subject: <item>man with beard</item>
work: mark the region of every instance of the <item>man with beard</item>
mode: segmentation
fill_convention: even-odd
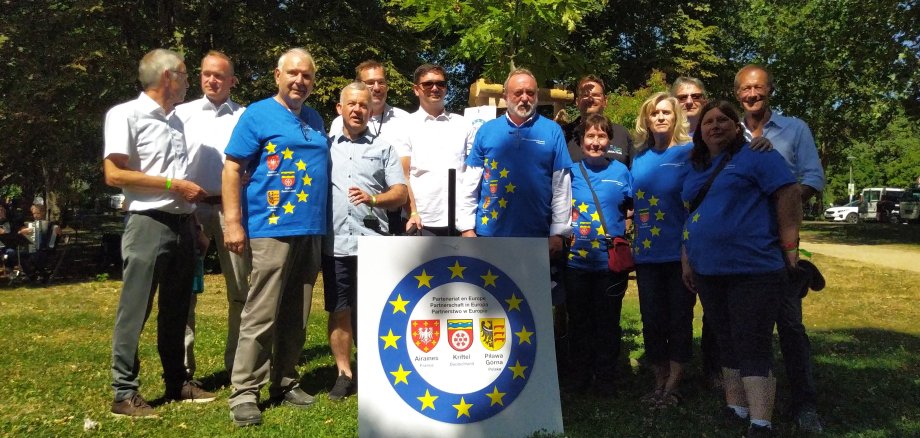
[[[774,87],[773,78],[769,71],[759,65],[747,65],[737,72],[734,82],[736,97],[744,111],[743,124],[748,140],[766,137],[784,158],[800,184],[803,205],[824,187],[824,174],[813,136],[807,124],[798,118],[783,116],[772,110],[769,103]],[[816,411],[817,393],[812,367],[810,344],[802,319],[802,307],[801,288],[793,286],[782,298],[776,325],[791,391],[791,410],[801,431],[815,433],[823,430]],[[783,250],[798,250],[796,246]]]
[[[262,418],[258,405],[260,389],[270,381],[269,393],[273,401],[298,408],[308,408],[315,399],[301,389],[296,366],[304,345],[306,324],[312,298],[313,286],[320,267],[321,240],[326,231],[329,157],[328,144],[320,114],[303,103],[313,90],[316,68],[312,56],[303,48],[293,48],[279,58],[274,74],[278,90],[275,96],[253,103],[240,118],[226,148],[226,161],[222,175],[223,212],[225,219],[224,242],[229,250],[240,254],[249,247],[252,254],[252,270],[249,290],[241,317],[239,340],[231,374],[233,389],[229,399],[232,421],[238,426],[261,424]],[[241,175],[245,168],[252,179],[242,192]]]
[[[537,80],[528,69],[516,69],[510,73],[504,85],[508,110],[504,116],[484,123],[477,132],[462,178],[457,223],[464,237],[549,237],[549,251],[552,257],[563,249],[563,242],[571,232],[571,160],[567,151],[563,132],[557,123],[536,113],[537,101]]]

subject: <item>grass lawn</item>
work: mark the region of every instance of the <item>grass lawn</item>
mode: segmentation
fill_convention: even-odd
[[[0,436],[285,436],[349,437],[357,435],[357,402],[354,397],[335,404],[324,398],[334,379],[334,366],[325,341],[326,318],[320,301],[315,300],[302,361],[303,385],[308,392],[321,394],[315,407],[303,411],[282,407],[266,409],[263,426],[238,430],[230,421],[226,402],[229,390],[222,364],[226,305],[221,276],[209,275],[199,303],[198,377],[219,393],[219,400],[208,404],[165,404],[156,408],[161,418],[150,420],[116,419],[110,416],[110,340],[120,283],[114,280],[52,285],[46,288],[0,288],[0,368],[5,374],[0,402]],[[920,436],[920,278],[920,274],[886,269],[817,255],[813,258],[827,276],[828,288],[805,299],[805,320],[811,335],[819,393],[819,408],[829,436],[870,437]],[[566,435],[573,437],[738,437],[743,431],[720,426],[716,417],[722,396],[703,387],[700,379],[698,357],[693,361],[683,404],[670,410],[650,411],[637,401],[650,388],[652,377],[641,365],[642,341],[635,287],[632,283],[624,304],[624,350],[620,390],[611,398],[562,395]],[[144,332],[140,346],[142,391],[149,400],[162,396],[163,388],[155,345],[155,314]],[[779,383],[776,423],[781,436],[792,435],[791,420],[781,415],[788,392],[780,358],[777,368]],[[86,419],[99,423],[93,430],[83,431]],[[699,313],[694,326],[699,337]]]

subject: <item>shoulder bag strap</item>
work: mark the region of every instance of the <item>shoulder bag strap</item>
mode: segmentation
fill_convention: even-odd
[[[697,194],[695,198],[691,201],[689,211],[691,213],[695,211],[700,205],[704,199],[712,185],[715,179],[728,163],[732,157],[732,156],[729,152],[720,162],[716,168]]]
[[[585,179],[589,189],[592,195],[600,220],[602,226],[605,232],[605,238],[610,239],[609,230],[606,224],[601,205],[591,183],[588,175],[582,161],[579,161],[579,166],[582,173]]]

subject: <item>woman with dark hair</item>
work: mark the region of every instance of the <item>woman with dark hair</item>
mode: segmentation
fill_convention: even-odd
[[[616,361],[620,350],[621,336],[620,317],[623,297],[627,286],[627,273],[614,273],[609,270],[607,246],[611,236],[622,236],[625,232],[625,216],[632,203],[632,181],[626,166],[618,161],[612,161],[605,156],[613,131],[611,122],[602,114],[591,114],[584,118],[577,132],[581,139],[581,148],[584,158],[573,166],[572,179],[573,206],[572,210],[573,234],[565,278],[572,364],[580,369],[572,377],[573,390],[582,391],[592,385],[597,395],[612,396]]]
[[[682,284],[680,258],[681,235],[686,214],[681,197],[683,182],[689,168],[688,161],[692,146],[688,133],[688,124],[683,108],[674,97],[662,92],[653,95],[642,104],[636,123],[638,150],[631,169],[635,195],[633,222],[634,228],[633,243],[646,359],[652,364],[655,377],[654,389],[641,400],[656,406],[674,406],[683,399],[679,390],[685,366],[691,359],[693,309],[697,297]]]
[[[801,211],[801,198],[796,180],[779,152],[754,153],[744,138],[737,111],[726,101],[713,101],[703,107],[699,129],[695,133],[690,167],[681,195],[690,212],[683,232],[684,243],[682,253],[683,280],[689,289],[696,290],[717,334],[727,407],[726,414],[732,418],[751,419],[747,436],[766,436],[772,433],[771,419],[775,395],[775,381],[772,371],[772,333],[782,293],[788,286],[787,269],[795,266],[798,259],[797,245]]]

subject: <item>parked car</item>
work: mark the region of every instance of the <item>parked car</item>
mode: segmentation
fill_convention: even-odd
[[[859,206],[859,220],[866,221],[872,221],[898,223],[900,219],[898,210],[900,198],[905,190],[900,188],[895,188],[884,187],[880,188],[867,188],[863,189],[860,196],[861,202]]]
[[[903,221],[911,223],[920,221],[920,187],[906,190],[902,195],[899,203],[898,216],[899,221]]]
[[[859,218],[859,207],[860,201],[857,199],[843,206],[831,207],[826,210],[824,214],[826,220],[838,222],[840,221],[844,221],[848,223],[857,223]]]

